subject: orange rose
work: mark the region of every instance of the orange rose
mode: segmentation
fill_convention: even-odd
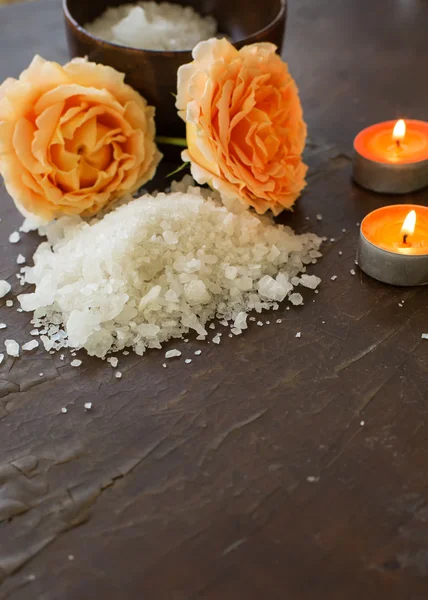
[[[237,197],[245,204],[253,206],[260,215],[270,209],[275,215],[292,206],[304,187],[307,168],[302,161],[301,155],[305,145],[306,131],[296,85],[289,73],[287,66],[276,53],[276,47],[270,43],[251,44],[238,51],[225,39],[212,39],[199,43],[193,50],[194,62],[180,67],[178,74],[178,91],[176,104],[180,116],[186,123],[188,149],[183,152],[183,160],[191,162],[192,175],[200,184],[208,183],[226,197]]]
[[[124,75],[109,67],[88,62],[83,59],[75,59],[63,67],[36,56],[27,70],[22,73],[19,80],[8,79],[0,87],[0,170],[8,191],[23,215],[32,214],[47,220],[66,214],[89,216],[126,193],[132,193],[153,177],[161,156],[155,144],[154,111],[138,93],[124,83]]]

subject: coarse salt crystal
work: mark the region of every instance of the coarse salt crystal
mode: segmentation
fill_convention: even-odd
[[[6,352],[9,356],[14,357],[19,357],[19,350],[20,348],[18,343],[14,340],[6,340],[5,342],[5,346]]]
[[[61,409],[61,413],[66,414],[68,411],[69,410],[65,407],[62,407]]]
[[[335,281],[337,279],[337,275],[333,275],[331,278],[331,281]]]
[[[0,363],[1,365],[4,360],[4,356],[6,356],[2,353],[0,353]]]
[[[257,325],[261,327],[265,324],[261,321],[257,321]]]
[[[21,254],[19,254],[16,260],[16,263],[19,265],[24,264],[26,261],[26,257]]]
[[[317,214],[316,216],[316,220],[318,221],[322,221],[323,218],[321,214]]]
[[[353,269],[351,269],[350,272],[350,274],[354,276],[356,275],[356,271]]]
[[[85,411],[86,410],[91,410],[92,408],[92,402],[88,402],[84,404]]]
[[[292,293],[294,294],[290,294],[290,295],[288,298],[291,303],[296,306],[299,305],[303,304],[303,298],[301,294],[299,293]]]
[[[164,362],[162,366],[164,367],[162,368],[167,368],[167,364],[165,363]]]
[[[212,340],[213,343],[216,344],[220,344],[221,340],[221,334],[217,334]]]
[[[9,236],[9,242],[14,244],[20,241],[20,236],[19,232],[15,231]]]
[[[342,256],[343,254],[342,250],[341,252],[340,250],[338,253],[339,256]]]
[[[116,368],[119,362],[117,357],[109,357],[108,356],[107,361],[113,368]]]
[[[122,372],[118,371],[115,373],[115,377],[118,379],[122,378]]]
[[[319,481],[320,479],[320,477],[318,476],[309,476],[306,478],[307,482],[311,483],[315,483]]]
[[[428,333],[422,333],[421,336],[422,339],[428,339]]]
[[[39,343],[37,340],[33,340],[31,341],[26,343],[22,346],[22,350],[25,351],[31,351],[39,347]]]
[[[364,426],[365,425],[365,421],[361,420],[363,421],[360,421],[360,426]]]
[[[210,329],[215,329],[215,324],[213,323],[212,322],[209,326]]]
[[[197,350],[193,353],[197,356],[201,355],[202,351],[201,350]]]
[[[321,280],[318,276],[312,275],[302,274],[300,278],[300,282],[302,286],[303,286],[310,289],[316,289],[321,281]]]
[[[11,285],[5,280],[0,280],[0,299],[7,295],[11,290]]]
[[[170,350],[165,353],[165,358],[168,359],[176,357],[180,357],[182,353],[181,352],[181,351],[174,349],[175,350]]]
[[[330,242],[332,243],[335,242],[335,238],[331,237],[333,238],[330,238]]]
[[[73,367],[80,367],[82,363],[82,361],[77,359],[72,361],[71,361],[70,365]]]
[[[277,319],[276,322],[277,324],[281,324],[282,323],[282,319]]]
[[[190,364],[192,361],[192,359],[188,358],[186,360],[185,358],[185,362],[186,364]]]
[[[301,332],[297,332],[295,336],[296,338],[300,338],[301,336]]]
[[[4,329],[8,326],[4,323],[0,323],[0,330],[3,329]]]
[[[346,231],[346,228],[343,228],[342,231],[344,233],[346,233],[347,229]]]
[[[7,300],[6,303],[6,307],[13,307],[13,301],[11,300]]]

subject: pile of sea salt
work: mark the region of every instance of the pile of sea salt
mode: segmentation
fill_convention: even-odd
[[[178,4],[150,2],[138,2],[108,9],[94,21],[85,25],[85,29],[90,33],[107,41],[126,46],[140,49],[177,51],[182,50],[190,50],[199,42],[215,36],[217,32],[217,22],[212,16],[202,17],[189,6],[182,6]]]
[[[188,182],[173,185],[171,194],[146,195],[120,207],[98,220],[88,223],[77,217],[65,217],[48,225],[42,232],[48,238],[36,250],[33,267],[24,266],[21,270],[21,282],[35,284],[35,292],[19,296],[22,309],[34,312],[32,334],[40,336],[46,350],[50,351],[68,347],[76,349],[85,348],[88,354],[103,357],[108,353],[132,348],[140,356],[149,348],[158,348],[170,338],[181,338],[193,330],[201,340],[207,337],[207,323],[216,318],[236,336],[246,329],[248,312],[279,308],[279,303],[286,299],[294,305],[302,304],[303,298],[293,287],[300,285],[314,289],[321,279],[305,273],[306,267],[318,259],[321,240],[314,234],[297,235],[288,227],[277,225],[268,217],[261,218],[237,205],[224,207],[213,192],[189,185]]]

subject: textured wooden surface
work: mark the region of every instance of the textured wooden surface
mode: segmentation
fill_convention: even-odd
[[[304,308],[280,311],[282,324],[250,328],[243,337],[225,340],[219,348],[193,341],[180,348],[187,353],[199,347],[204,351],[189,367],[178,361],[163,370],[163,353],[153,352],[142,359],[131,356],[121,359],[122,381],[114,380],[110,366],[85,357],[80,371],[43,352],[0,366],[0,599],[23,600],[141,600],[425,600],[428,596],[428,436],[426,422],[428,406],[428,343],[420,338],[428,329],[427,290],[390,288],[360,274],[352,276],[359,222],[369,210],[395,199],[372,195],[351,185],[349,156],[353,137],[363,125],[398,116],[428,119],[427,36],[428,4],[415,0],[377,0],[302,0],[291,2],[285,54],[298,81],[311,136],[307,154],[311,170],[309,185],[294,214],[283,217],[300,231],[311,229],[336,241],[325,243],[323,260],[313,270],[324,279],[318,296],[307,294]],[[34,5],[0,8],[0,78],[18,74],[36,53],[61,60],[66,56],[60,8],[54,0],[42,0]],[[11,246],[6,239],[21,221],[3,188],[0,192],[0,277],[14,282],[18,251],[29,256],[37,243],[37,236],[25,236],[20,245]],[[0,320],[10,325],[0,338],[29,339],[27,317],[0,303]],[[428,203],[427,191],[399,200]],[[82,405],[90,399],[94,409],[86,413]],[[68,406],[68,414],[60,415],[60,406]]]

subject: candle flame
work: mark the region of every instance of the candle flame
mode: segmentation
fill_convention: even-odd
[[[401,120],[398,120],[394,127],[392,136],[394,141],[401,141],[404,139],[406,132],[406,125],[404,119],[399,119]]]
[[[403,238],[405,244],[407,240],[407,237],[412,235],[414,233],[416,224],[417,216],[415,210],[411,210],[406,217],[403,224],[400,234]]]

